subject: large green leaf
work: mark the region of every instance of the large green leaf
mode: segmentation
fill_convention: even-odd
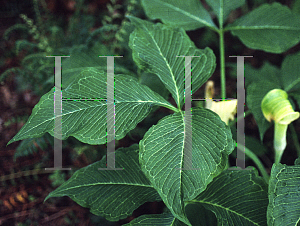
[[[115,153],[116,168],[124,168],[124,170],[98,170],[98,168],[106,168],[106,157],[104,156],[102,160],[92,164],[77,171],[73,174],[71,178],[46,197],[45,201],[52,197],[57,197],[68,196],[80,205],[89,208],[93,214],[102,216],[111,221],[117,221],[132,215],[132,212],[145,202],[162,201],[159,195],[142,172],[138,162],[138,145],[136,144],[128,148],[120,148]]]
[[[200,211],[203,207],[215,213],[218,223],[213,225],[231,226],[235,225],[252,226],[267,226],[267,221],[266,214],[268,203],[268,199],[267,186],[261,177],[258,176],[257,170],[225,170],[208,185],[206,190],[195,199],[191,201],[186,202],[186,209],[191,205],[190,209],[194,209],[193,212]],[[193,226],[202,226],[201,222],[206,218],[198,218],[198,224],[193,224]],[[194,216],[201,216],[200,212]]]
[[[115,140],[121,139],[141,121],[147,116],[150,111],[152,105],[164,106],[176,110],[178,110],[163,98],[154,92],[149,87],[140,84],[133,77],[122,75],[115,75]],[[106,137],[107,105],[105,100],[93,101],[76,101],[68,100],[62,102],[62,139],[72,136],[85,143],[92,144],[104,144],[110,142]],[[58,135],[53,133],[55,115],[54,114],[54,88],[49,92],[42,96],[39,102],[34,108],[28,121],[21,129],[18,133],[8,144],[18,140],[42,136],[44,133],[49,132],[52,136],[59,137]],[[64,99],[71,98],[106,98],[106,73],[93,68],[86,68],[81,73],[66,89],[61,92]]]
[[[231,11],[236,9],[240,7],[245,4],[245,0],[233,0],[229,1],[219,0],[206,0],[207,3],[211,6],[219,21],[219,26],[225,22],[227,18]]]
[[[272,4],[264,4],[257,8],[252,11],[246,15],[238,19],[233,23],[228,25],[224,30],[230,30],[232,34],[238,36],[241,41],[249,48],[263,50],[267,52],[276,53],[281,53],[287,50],[297,44],[300,40],[300,15],[291,12],[289,8],[278,3],[274,3]]]
[[[271,171],[270,181],[269,188],[269,203],[267,213],[268,222],[268,226],[283,226],[281,225],[290,226],[296,226],[300,225],[300,165],[288,166],[280,163],[278,164],[274,164]]]
[[[196,48],[194,44],[189,38],[183,29],[177,28],[172,28],[159,23],[155,25],[149,22],[133,17],[129,17],[131,21],[135,24],[136,29],[131,35],[129,45],[133,52],[133,59],[140,68],[157,75],[171,93],[179,109],[182,107],[184,99],[184,83],[185,75],[184,71],[185,65],[185,57],[175,57],[178,56],[201,56],[192,58],[192,93],[195,93],[207,80],[211,75],[215,69],[216,64],[216,60],[212,50],[208,48],[201,50]]]
[[[200,1],[196,0],[183,0],[185,1],[179,0],[142,0],[142,5],[144,9],[147,16],[152,19],[161,19],[163,23],[171,25],[177,27],[181,27],[186,30],[194,30],[205,26],[209,27],[216,28],[216,26],[213,22],[211,18],[209,13],[205,10]]]
[[[187,224],[189,223],[184,215],[183,206],[183,201],[191,200],[204,191],[208,184],[218,175],[224,170],[229,155],[233,149],[233,141],[230,129],[220,118],[217,114],[207,109],[199,108],[192,108],[192,154],[193,168],[201,168],[198,170],[177,170],[184,167],[184,137],[185,133],[184,112],[179,112],[161,119],[158,124],[151,127],[140,142],[140,162],[142,170],[153,186],[159,193],[166,205],[171,211],[174,216]]]

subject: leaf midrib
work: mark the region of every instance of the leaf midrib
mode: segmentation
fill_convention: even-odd
[[[162,53],[161,50],[157,44],[157,43],[152,34],[144,24],[143,26],[145,30],[147,30],[151,38],[157,49],[162,57],[170,72],[172,80],[173,80],[176,91],[177,100],[178,106],[179,104],[178,108],[181,109],[179,97],[179,93],[175,78],[171,68],[170,67],[170,66],[166,59]]]
[[[290,90],[294,88],[292,87],[295,87],[299,82],[300,84],[300,78],[299,78],[295,80],[288,85],[285,90],[286,91],[288,92]]]
[[[104,105],[99,106],[101,105],[93,106],[88,106],[84,108],[81,108],[78,110],[73,111],[62,114],[56,117],[49,118],[48,120],[45,120],[41,123],[37,125],[32,127],[23,134],[25,134],[29,132],[37,127],[41,126],[43,124],[48,123],[55,119],[56,118],[69,115],[70,114],[72,114],[79,111],[86,110],[90,108],[95,108],[100,106],[100,107],[105,105],[107,104],[102,104]],[[149,103],[160,103],[162,104],[158,106],[169,106],[164,103],[160,102],[148,101],[121,101],[119,102],[114,102],[117,103],[135,103],[133,102],[138,103],[142,102]],[[30,121],[29,122],[30,124]]]
[[[69,187],[65,189],[58,191],[61,192],[62,192],[78,188],[94,186],[100,186],[111,185],[109,186],[114,185],[123,185],[139,187],[151,188],[154,189],[153,186],[150,185],[140,184],[124,183],[126,182],[122,183],[123,182],[117,183],[118,182],[112,183],[102,183],[98,182],[98,183],[87,184],[76,186]]]
[[[278,30],[293,31],[297,31],[299,30],[300,32],[300,28],[294,27],[277,26],[269,26],[265,25],[261,26],[254,26],[250,25],[252,26],[234,26],[225,28],[224,31],[231,30],[260,30],[264,29],[271,30]]]
[[[239,212],[234,211],[229,208],[227,208],[218,204],[213,203],[209,202],[194,200],[193,201],[189,201],[189,203],[201,203],[217,207],[218,208],[223,209],[228,212],[230,212],[239,216],[254,224],[255,225],[259,226],[259,224],[253,221],[247,217],[243,216],[244,215],[237,213]]]

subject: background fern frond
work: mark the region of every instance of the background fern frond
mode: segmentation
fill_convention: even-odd
[[[51,137],[47,132],[44,136],[37,138],[31,138],[23,140],[17,148],[13,158],[14,162],[19,157],[27,156],[33,154],[38,151],[38,148],[40,148],[43,150],[45,150],[50,144],[52,148],[54,145],[53,137]]]

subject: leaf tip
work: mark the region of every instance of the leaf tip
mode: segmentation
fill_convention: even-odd
[[[6,147],[10,144],[16,141],[16,139],[15,141],[13,137],[7,144]]]
[[[51,193],[49,194],[48,195],[44,200],[43,203],[45,203],[50,197],[51,199]]]

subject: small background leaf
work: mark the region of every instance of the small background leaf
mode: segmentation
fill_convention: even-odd
[[[16,149],[16,151],[13,158],[15,162],[18,157],[28,156],[38,151],[38,148],[40,148],[43,150],[45,150],[49,145],[49,143],[52,147],[54,146],[54,142],[53,137],[51,137],[47,132],[44,136],[36,138],[29,138],[22,141]]]
[[[115,55],[109,51],[107,47],[102,44],[96,43],[91,47],[87,47],[86,45],[74,46],[71,51],[70,57],[66,58],[67,57],[62,57],[62,85],[63,89],[69,86],[80,74],[83,70],[92,67],[96,69],[102,70],[106,72],[107,70],[107,57],[98,57],[103,56]],[[137,75],[125,68],[120,65],[123,59],[124,58],[114,57],[114,74],[126,74],[137,78]],[[53,78],[51,78],[51,79],[53,83]]]
[[[294,93],[300,94],[300,52],[291,55],[287,55],[284,60],[281,67],[281,77],[282,77],[281,81],[285,91],[290,93]]]
[[[226,20],[231,11],[232,11],[240,7],[245,4],[245,0],[233,0],[229,1],[219,0],[206,0],[206,1],[212,8],[214,12],[219,20],[219,27],[221,23],[223,24]]]
[[[183,0],[185,1],[179,0],[142,0],[142,5],[144,9],[147,16],[152,19],[161,19],[163,23],[171,25],[175,27],[181,27],[186,30],[194,30],[205,26],[212,27],[216,27],[211,18],[209,13],[205,10],[200,1],[194,0]]]
[[[140,78],[140,82],[141,84],[146,85],[152,90],[157,93],[165,99],[168,100],[169,98],[170,93],[166,88],[165,86],[161,81],[156,75],[151,73],[143,72]]]

